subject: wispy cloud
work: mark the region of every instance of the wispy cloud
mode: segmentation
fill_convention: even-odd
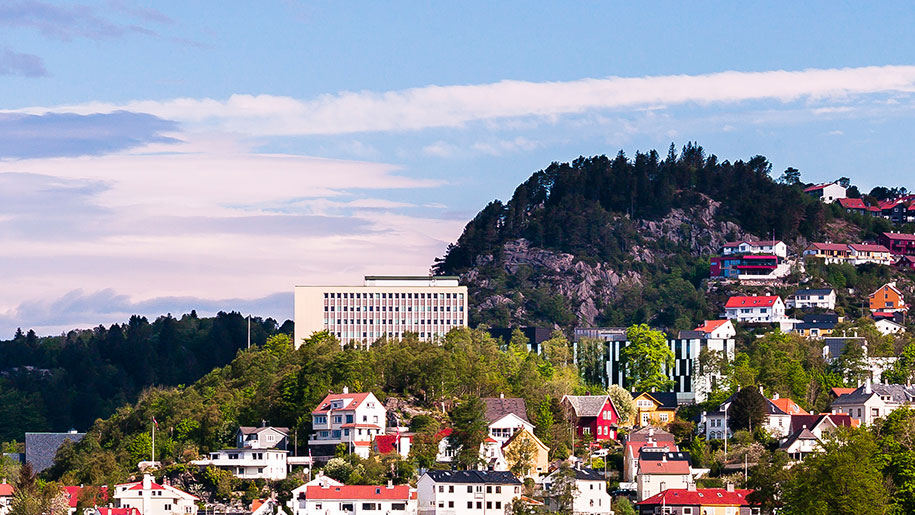
[[[758,100],[825,102],[844,102],[860,95],[883,93],[915,92],[915,66],[876,66],[872,67],[791,71],[740,72],[629,78],[620,77],[594,78],[563,82],[503,81],[489,84],[454,86],[429,86],[389,92],[344,92],[308,100],[268,95],[233,95],[226,100],[184,98],[164,101],[136,101],[123,104],[93,103],[52,107],[37,107],[21,110],[28,113],[69,112],[86,114],[122,110],[149,113],[163,118],[245,134],[266,135],[297,135],[419,130],[438,127],[459,127],[472,122],[531,117],[554,120],[559,116],[595,110],[646,108],[658,109],[684,104],[706,105],[716,103],[730,104]]]
[[[9,49],[0,47],[0,75],[31,77],[43,77],[48,75],[43,60],[36,55],[16,52]]]
[[[12,28],[29,28],[37,30],[47,36],[67,41],[77,38],[100,39],[125,36],[125,34],[136,33],[147,35],[156,35],[155,31],[145,27],[133,24],[124,24],[113,21],[101,15],[91,6],[79,4],[64,6],[33,0],[20,0],[0,3],[0,25]],[[131,14],[140,16],[149,21],[156,11],[148,10],[137,11],[135,8]],[[160,23],[164,20],[160,15],[156,21]]]

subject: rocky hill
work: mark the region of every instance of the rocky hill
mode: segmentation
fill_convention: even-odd
[[[678,156],[673,147],[664,161],[653,151],[628,158],[621,153],[612,159],[602,155],[549,166],[518,186],[510,202],[492,201],[465,228],[462,236],[433,267],[438,273],[459,275],[471,290],[471,322],[494,325],[535,324],[567,328],[577,325],[625,325],[645,322],[672,329],[690,327],[695,321],[716,315],[728,289],[707,290],[708,256],[718,253],[725,241],[780,238],[798,251],[808,242],[838,234],[854,239],[867,237],[873,228],[860,226],[836,206],[825,205],[803,193],[803,185],[785,185],[772,178],[770,163],[762,156],[732,163],[705,154],[703,148],[689,143]]]

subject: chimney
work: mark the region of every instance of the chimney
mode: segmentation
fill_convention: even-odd
[[[150,490],[151,488],[152,480],[152,476],[148,474],[144,474],[142,484],[142,489],[145,490]]]
[[[503,398],[504,398],[504,393],[500,393],[500,399]]]
[[[870,378],[869,378],[865,380],[864,391],[865,394],[871,394],[872,392]]]
[[[687,485],[687,490],[693,492],[697,491],[697,486],[695,482],[689,482]]]
[[[392,480],[388,480],[387,483],[387,489],[393,489],[394,485]]]
[[[735,490],[735,488],[734,483],[729,482],[728,484],[727,482],[726,488],[727,492],[734,492]]]
[[[342,393],[344,394],[348,394],[349,393],[348,386],[344,386],[343,389]]]
[[[764,390],[762,385],[760,385],[759,388],[759,393],[764,397],[765,397]]]
[[[772,400],[777,400],[781,397],[780,396],[777,392],[775,393],[774,394]]]
[[[667,461],[667,453],[665,452],[663,453],[662,454],[662,463],[666,463]]]

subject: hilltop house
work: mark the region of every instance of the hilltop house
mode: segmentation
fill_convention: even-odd
[[[648,448],[660,452],[677,452],[678,448],[675,443],[673,435],[663,429],[647,426],[632,432],[627,436],[627,440],[623,450],[623,471],[622,482],[631,484],[633,490],[639,471],[639,459],[643,448]]]
[[[577,435],[580,439],[586,435],[592,435],[596,441],[607,440],[616,440],[616,429],[619,418],[618,413],[608,395],[597,395],[575,396],[566,395],[561,400],[560,404],[563,408],[567,418],[576,428]]]
[[[500,449],[501,458],[505,460],[505,469],[517,474],[522,479],[528,477],[538,479],[549,471],[549,449],[534,433],[522,428],[513,435]],[[513,461],[514,456],[518,461]]]
[[[907,309],[903,293],[897,287],[895,282],[889,282],[879,288],[869,296],[869,307],[872,312],[887,312],[906,311]]]
[[[287,475],[287,451],[275,449],[263,449],[242,448],[238,449],[227,449],[209,453],[209,458],[191,461],[191,464],[201,468],[212,467],[229,471],[236,477],[242,479],[260,479],[277,481],[285,479]]]
[[[830,335],[842,318],[834,313],[809,313],[804,316],[801,322],[794,324],[791,331],[808,338],[821,338]]]
[[[791,422],[792,415],[804,415],[809,414],[793,401],[787,398],[782,398],[776,393],[771,400],[766,398],[766,416],[763,426],[772,435],[779,438],[788,436]],[[732,432],[728,424],[728,417],[727,412],[736,395],[736,391],[714,411],[705,414],[705,433],[708,440],[725,438],[725,434],[729,438]]]
[[[855,265],[870,263],[889,265],[893,264],[893,257],[889,249],[883,245],[867,244],[849,244],[850,254],[850,262]]]
[[[723,320],[707,320],[702,324],[698,326],[692,331],[699,337],[703,339],[727,339],[736,337],[736,330],[733,324],[730,320],[725,319]],[[687,338],[692,335],[683,335],[681,331],[680,338]]]
[[[0,515],[6,515],[9,513],[14,493],[14,489],[12,485],[6,483],[6,479],[2,479],[0,483]]]
[[[195,496],[168,485],[161,485],[152,481],[152,475],[143,475],[142,481],[115,485],[114,502],[116,508],[136,508],[143,515],[167,515],[186,514],[195,515],[198,509],[197,502],[200,499]]]
[[[417,481],[418,515],[504,515],[514,499],[521,497],[522,483],[509,472],[501,471],[453,471],[429,470]]]
[[[359,456],[367,458],[374,438],[385,433],[387,411],[384,406],[371,392],[359,393],[350,393],[345,386],[341,394],[328,394],[312,412],[312,425],[314,433],[309,438],[309,449],[316,460],[327,460],[334,456],[337,445],[342,443]]]
[[[804,192],[827,203],[832,203],[840,199],[846,198],[846,193],[847,189],[836,182],[815,185],[805,188]]]
[[[834,414],[844,413],[858,420],[862,425],[871,426],[877,419],[885,417],[894,410],[904,406],[912,406],[915,401],[915,387],[911,386],[894,384],[872,384],[868,382],[851,393],[842,395],[833,402],[831,408]]]
[[[787,257],[787,246],[784,242],[776,240],[770,240],[768,241],[738,241],[725,243],[722,248],[721,255],[725,256],[751,254],[772,254],[783,259]]]
[[[796,290],[794,294],[789,297],[786,304],[786,308],[807,309],[820,309],[835,310],[836,294],[835,289],[829,288],[823,289],[802,289]]]
[[[806,257],[811,257],[823,259],[826,264],[846,263],[850,256],[850,250],[848,244],[826,243],[812,243],[804,250],[803,255]]]
[[[676,452],[657,452],[652,449],[644,447],[641,450],[638,462],[637,489],[638,500],[643,500],[670,488],[686,488],[692,481],[692,471],[688,453]]]
[[[726,318],[734,320],[738,322],[761,323],[773,323],[785,319],[785,305],[779,296],[734,296],[729,298],[725,306],[725,310]]]

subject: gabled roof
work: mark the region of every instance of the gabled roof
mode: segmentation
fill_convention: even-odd
[[[258,427],[250,426],[239,426],[239,432],[244,435],[257,434],[269,430],[274,430],[288,436],[289,432],[289,428],[285,427],[267,426]]]
[[[631,395],[634,399],[640,396],[644,395],[656,401],[658,405],[658,409],[669,410],[675,410],[678,408],[677,395],[675,392],[633,392]]]
[[[802,295],[830,295],[835,291],[831,288],[827,288],[825,289],[800,289],[795,291],[794,294],[795,296]]]
[[[378,486],[374,485],[345,485],[341,486],[330,486],[326,488],[321,486],[308,486],[304,497],[309,500],[313,499],[332,500],[370,500],[374,499],[395,500],[408,500],[411,498],[410,485],[396,485],[389,487],[382,485]]]
[[[891,240],[915,241],[915,234],[900,233],[884,232],[883,236]]]
[[[659,428],[651,426],[647,426],[631,432],[627,435],[627,442],[631,443],[638,442],[647,442],[649,438],[656,442],[669,442],[671,445],[675,442],[673,434]]]
[[[777,296],[734,296],[729,298],[725,306],[727,308],[756,307],[770,307],[774,306],[777,300],[781,298]]]
[[[679,475],[687,475],[691,474],[691,468],[689,462],[682,460],[648,460],[641,458],[645,453],[641,454],[639,460],[639,474],[656,474]]]
[[[750,506],[746,499],[753,490],[735,489],[732,493],[726,489],[668,489],[636,504],[641,505],[691,506]]]
[[[794,445],[798,440],[810,440],[819,442],[819,440],[808,428],[802,428],[791,435],[788,438],[780,447],[780,449],[787,449]]]
[[[364,392],[362,393],[341,393],[337,394],[333,393],[327,395],[317,406],[312,412],[312,414],[325,414],[330,410],[331,402],[337,400],[351,400],[343,409],[348,410],[356,409],[372,394],[369,392]]]
[[[507,447],[514,441],[519,438],[522,434],[526,435],[538,446],[548,451],[549,449],[533,432],[529,431],[525,428],[523,428],[520,430],[515,432],[502,446],[503,449]]]
[[[573,468],[576,480],[593,481],[606,481],[606,479],[601,472],[596,471],[590,468]]]
[[[854,392],[857,388],[846,388],[834,387],[831,389],[831,393],[837,397]]]
[[[870,385],[870,393],[866,392],[868,385],[861,386],[851,393],[840,396],[833,402],[833,406],[840,405],[847,405],[860,404],[866,401],[875,395],[881,397],[888,397],[892,403],[910,403],[915,401],[915,387],[897,384],[888,384],[879,383]]]
[[[809,413],[800,407],[796,402],[789,398],[785,397],[783,398],[773,399],[769,402],[771,402],[784,412],[791,415],[804,415]]]
[[[0,486],[0,497],[12,496],[14,492],[14,489],[12,485],[7,483],[2,483]]]
[[[724,320],[707,320],[702,324],[696,327],[695,331],[710,333],[722,326],[730,322],[731,321],[726,319]]]
[[[821,184],[814,185],[806,188],[804,190],[805,193],[824,189],[824,188],[833,184],[835,183],[823,183]]]
[[[486,407],[485,414],[486,421],[491,424],[509,414],[514,414],[526,422],[530,423],[526,413],[526,405],[523,398],[511,398],[498,397],[494,398],[483,398]]]
[[[839,204],[844,208],[849,209],[866,209],[867,207],[861,198],[843,198],[838,200]]]
[[[843,252],[848,251],[848,244],[826,243],[811,243],[808,247],[808,249],[813,248],[817,250],[830,251],[839,251]]]
[[[425,474],[438,483],[484,483],[505,485],[504,484],[520,485],[521,483],[511,472],[503,471],[480,471],[476,470],[456,471],[451,471],[429,470]]]
[[[882,245],[868,244],[850,244],[849,247],[854,250],[860,252],[873,252],[890,253],[889,249]]]
[[[591,395],[581,396],[565,395],[562,400],[567,401],[574,411],[575,416],[580,418],[585,417],[598,417],[603,412],[603,408],[609,400],[608,395]]]
[[[891,289],[893,291],[898,295],[903,298],[903,294],[894,284],[890,283],[886,283],[875,291],[869,296],[871,297],[875,296],[879,292],[885,288]]]

